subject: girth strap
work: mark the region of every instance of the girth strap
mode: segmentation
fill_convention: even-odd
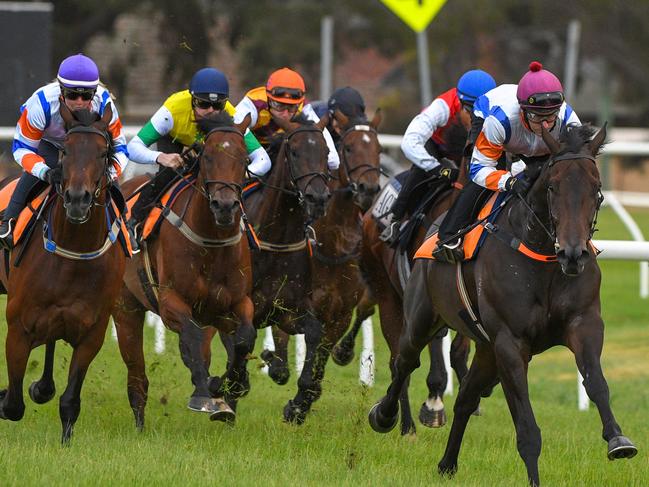
[[[464,282],[462,271],[462,262],[457,262],[456,267],[456,280],[458,292],[464,308],[464,309],[459,312],[460,317],[474,334],[478,337],[490,342],[490,339],[483,327],[477,315],[474,310]]]
[[[198,246],[215,248],[232,246],[240,242],[242,234],[245,230],[243,219],[240,219],[239,232],[232,237],[224,239],[214,239],[203,237],[197,234],[170,208],[166,207],[163,211],[163,216],[189,240]]]

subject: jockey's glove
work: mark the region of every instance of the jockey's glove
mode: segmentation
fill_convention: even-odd
[[[441,178],[445,178],[452,182],[456,181],[459,176],[459,169],[445,167],[438,165],[429,171],[430,176],[435,176]]]
[[[509,177],[505,182],[504,187],[505,191],[509,192],[513,192],[515,194],[524,194],[530,189],[530,185],[529,181],[525,178]]]
[[[60,166],[48,170],[45,175],[45,179],[48,184],[52,185],[61,184],[62,182],[62,169]]]

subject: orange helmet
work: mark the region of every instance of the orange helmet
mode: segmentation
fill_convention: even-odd
[[[282,68],[272,73],[268,79],[266,86],[267,96],[274,101],[287,104],[298,104],[304,102],[305,86],[303,78],[299,73],[288,68]]]

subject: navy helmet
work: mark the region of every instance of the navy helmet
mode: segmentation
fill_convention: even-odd
[[[189,90],[192,96],[210,101],[215,101],[229,97],[229,84],[224,74],[220,71],[214,68],[207,67],[201,69],[194,74],[189,84]]]

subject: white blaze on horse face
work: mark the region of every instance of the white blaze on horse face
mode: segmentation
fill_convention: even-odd
[[[222,143],[222,147],[225,149],[227,149],[230,145],[231,144],[227,141],[226,141]]]
[[[369,144],[371,140],[369,136],[367,134],[363,134],[362,139],[366,144]]]
[[[318,142],[314,139],[313,138],[309,138],[308,141],[309,145],[316,145],[317,143]]]

